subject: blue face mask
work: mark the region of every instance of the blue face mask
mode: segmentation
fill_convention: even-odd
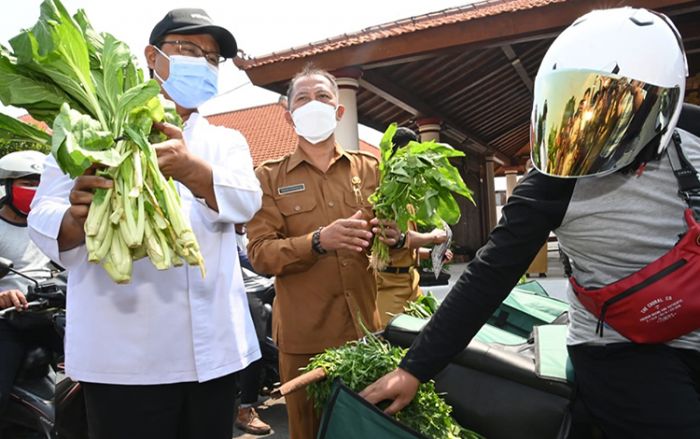
[[[176,55],[167,55],[157,48],[162,55],[169,59],[170,70],[168,80],[163,80],[154,70],[154,74],[162,83],[162,87],[177,104],[184,108],[195,109],[216,95],[218,91],[218,69],[207,62],[205,58]]]

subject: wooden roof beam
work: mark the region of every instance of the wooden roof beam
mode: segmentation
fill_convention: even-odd
[[[506,44],[501,46],[501,48],[507,58],[524,84],[528,89],[531,95],[533,94],[533,88],[534,88],[532,80],[523,66],[519,58],[510,45]]]
[[[444,113],[434,108],[428,103],[389,80],[377,72],[372,71],[370,72],[364,72],[363,77],[359,80],[360,86],[376,94],[406,111],[417,116],[420,115],[439,118],[440,119],[467,141],[477,147],[471,149],[476,152],[483,155],[493,155],[498,162],[506,165],[510,164],[510,158],[477,136],[462,129],[459,123],[454,121]]]
[[[416,116],[420,113],[417,108],[398,98],[376,86],[370,82],[363,78],[359,78],[359,86],[369,91],[383,99],[391,103],[405,111],[412,114],[412,115]]]
[[[371,63],[366,64],[362,65],[362,69],[365,70],[387,67],[409,63],[422,61],[430,59],[441,56],[443,54],[436,52],[429,53],[418,55],[406,57]]]

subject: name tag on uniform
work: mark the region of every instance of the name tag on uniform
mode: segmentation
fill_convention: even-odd
[[[302,182],[302,184],[290,185],[291,186],[279,187],[278,190],[278,194],[281,195],[285,195],[298,192],[301,192],[305,190],[305,186]]]

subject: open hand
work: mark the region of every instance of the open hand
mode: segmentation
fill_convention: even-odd
[[[368,229],[368,222],[363,219],[362,211],[358,211],[349,218],[335,220],[335,221],[321,230],[320,235],[320,244],[323,249],[331,251],[345,249],[360,252],[367,248],[370,244],[372,234]]]
[[[430,234],[432,238],[432,244],[436,245],[439,244],[444,243],[447,239],[447,234],[445,230],[441,228],[434,228],[430,233]]]

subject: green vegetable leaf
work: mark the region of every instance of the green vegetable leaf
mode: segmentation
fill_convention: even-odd
[[[74,178],[83,174],[94,162],[110,167],[117,167],[128,154],[121,155],[117,149],[112,147],[115,143],[111,132],[103,130],[99,122],[70,108],[66,103],[61,108],[61,112],[54,120],[52,142],[52,152],[56,158],[60,168]]]
[[[138,107],[145,105],[160,93],[160,87],[155,80],[150,80],[134,87],[125,92],[119,99],[116,109],[116,116],[118,120],[125,119],[126,115]]]
[[[397,129],[397,124],[393,123],[388,127],[380,141],[380,156],[381,158],[379,168],[381,173],[385,165],[388,161],[392,154],[394,146],[392,140],[395,133]]]
[[[48,77],[16,64],[16,58],[11,55],[5,47],[0,46],[0,76],[3,80],[0,86],[0,100],[6,105],[11,105],[27,109],[33,117],[51,124],[62,103],[67,102],[72,105],[79,106],[71,97],[53,83]]]
[[[0,139],[11,140],[21,142],[28,142],[38,144],[49,144],[51,139],[50,135],[42,130],[37,128],[32,125],[24,123],[17,119],[4,114],[5,113],[0,113]]]
[[[101,71],[103,67],[102,60],[102,54],[104,50],[104,40],[103,36],[96,32],[91,25],[84,10],[80,9],[73,17],[80,29],[87,44],[90,61],[90,68],[94,71]]]
[[[95,93],[95,89],[90,73],[90,64],[87,44],[79,27],[58,0],[45,0],[42,4],[40,9],[41,13],[38,21],[31,30],[25,30],[9,41],[17,58],[18,65],[25,66],[29,69],[43,74],[50,78],[83,106],[106,128],[107,124]]]

